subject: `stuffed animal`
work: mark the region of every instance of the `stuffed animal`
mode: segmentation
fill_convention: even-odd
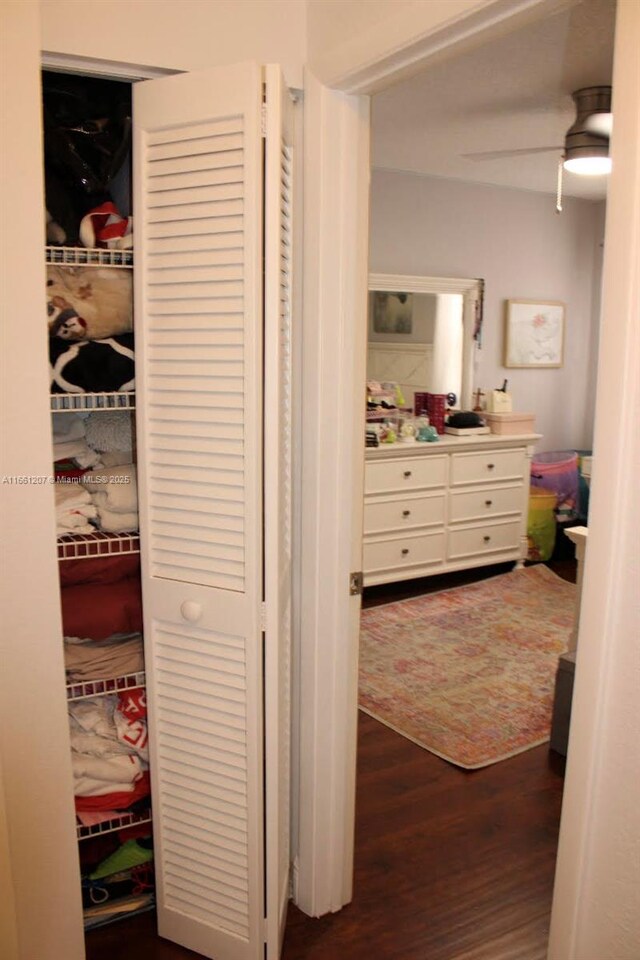
[[[87,323],[64,298],[56,295],[47,301],[47,309],[49,317],[49,330],[50,336],[55,336],[67,340],[81,340],[87,337]]]
[[[47,308],[50,336],[70,340],[88,340],[103,339],[132,331],[132,280],[131,271],[126,269],[48,265],[47,270]]]

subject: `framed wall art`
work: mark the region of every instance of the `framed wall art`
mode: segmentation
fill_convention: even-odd
[[[514,368],[556,368],[563,366],[564,335],[565,331],[565,304],[558,301],[547,301],[514,299],[506,301],[504,351],[504,366]]]
[[[377,291],[373,292],[373,332],[378,334],[411,335],[413,330],[413,294],[409,292],[398,292]]]

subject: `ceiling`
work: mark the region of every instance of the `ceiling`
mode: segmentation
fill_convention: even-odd
[[[581,0],[562,11],[465,53],[433,64],[429,69],[372,97],[372,165],[376,167],[556,194],[558,160],[566,131],[576,117],[571,93],[582,87],[611,83],[615,0]],[[564,195],[596,200],[605,198],[607,177],[582,177],[564,172]],[[464,154],[557,146],[557,152],[522,154],[509,158],[472,159]]]

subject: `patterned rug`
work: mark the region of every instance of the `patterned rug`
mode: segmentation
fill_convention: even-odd
[[[363,610],[361,621],[359,703],[362,710],[429,751],[461,767],[472,770],[503,760],[549,740],[557,656],[566,650],[574,618],[575,587],[540,564],[469,585]]]

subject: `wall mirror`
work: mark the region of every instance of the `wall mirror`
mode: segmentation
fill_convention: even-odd
[[[413,406],[415,391],[457,395],[456,407],[469,410],[472,406],[474,356],[481,329],[483,289],[483,280],[383,274],[371,274],[369,279],[367,371],[367,380],[392,381],[400,384],[407,406]]]

